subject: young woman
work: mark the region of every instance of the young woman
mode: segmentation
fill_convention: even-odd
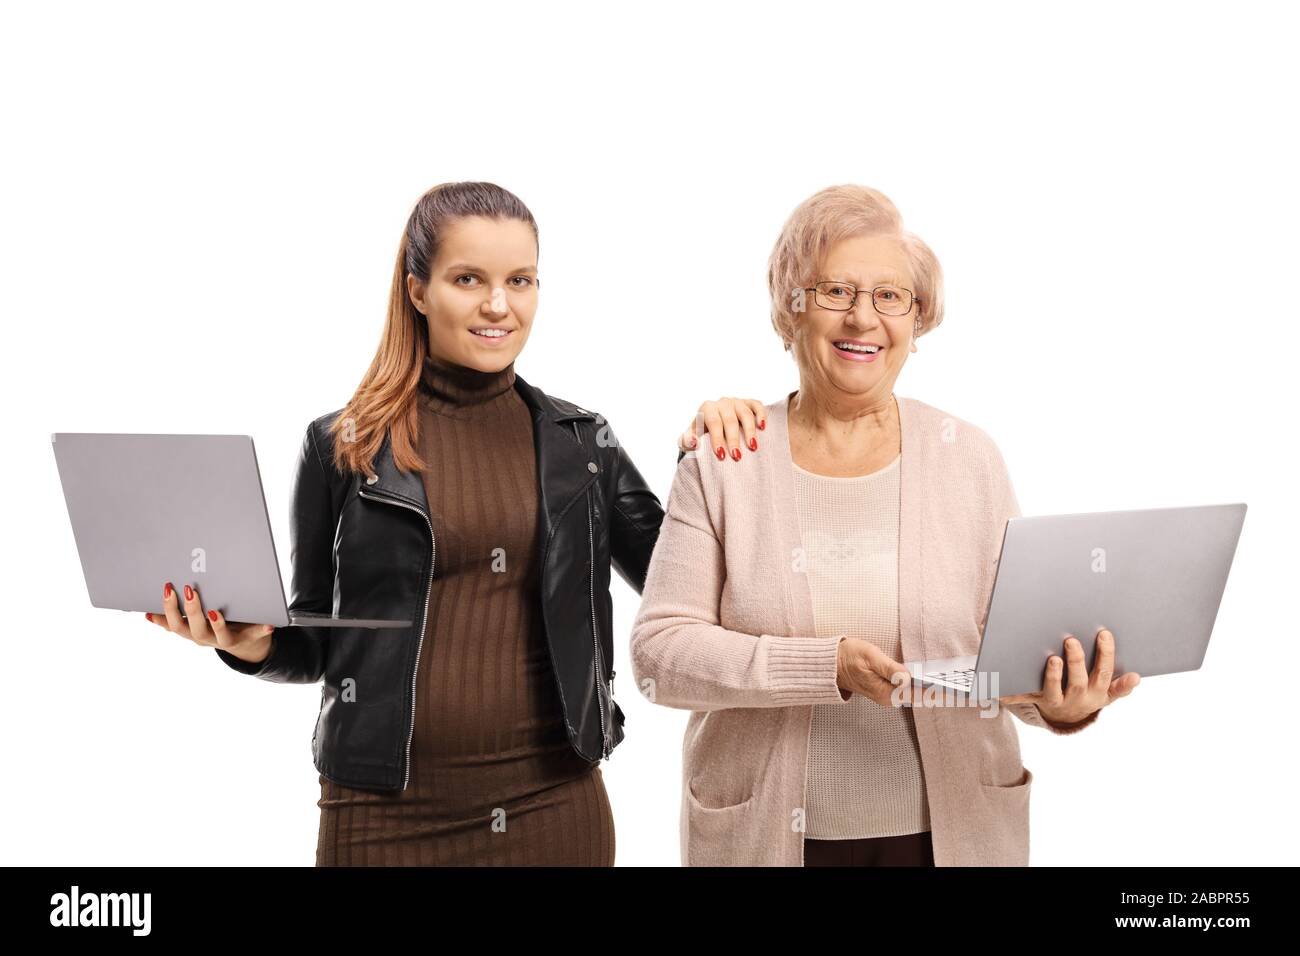
[[[181,594],[164,585],[164,614],[149,619],[215,652],[233,669],[275,682],[324,682],[312,750],[321,788],[317,865],[613,865],[614,825],[598,765],[623,739],[623,713],[613,698],[611,566],[640,593],[663,516],[662,507],[601,416],[523,381],[513,366],[531,331],[538,300],[537,223],[518,197],[491,183],[449,183],[427,191],[409,217],[397,255],[384,334],[378,351],[349,404],[310,423],[300,449],[291,513],[291,610],[413,621],[407,629],[283,627],[228,622],[187,583]],[[717,457],[741,458],[740,441],[757,451],[755,402],[726,399],[701,407]],[[693,424],[678,442],[692,447]]]

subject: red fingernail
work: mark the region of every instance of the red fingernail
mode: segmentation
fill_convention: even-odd
[[[750,449],[753,451],[757,451],[757,441],[755,437],[751,437],[749,444]]]
[[[696,438],[692,437],[690,441],[689,447],[693,449],[697,448],[698,442]]]
[[[725,454],[723,446],[719,446],[716,450],[717,459],[722,460],[725,458]]]
[[[758,422],[758,427],[761,429],[765,429],[765,418],[764,420],[760,420],[759,424]]]
[[[172,588],[170,583],[166,583],[164,589],[164,597],[170,597],[172,592]]]
[[[212,622],[216,622],[218,617],[216,610],[208,610],[208,617]]]
[[[738,448],[732,449],[732,454],[733,460],[739,461],[741,456],[741,452]]]
[[[193,592],[191,587],[187,584],[185,587],[185,597],[187,601],[193,599]]]
[[[145,612],[146,619],[150,621],[152,621],[152,617],[150,612]]]

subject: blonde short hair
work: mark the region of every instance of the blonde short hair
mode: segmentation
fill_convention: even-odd
[[[829,187],[804,200],[788,218],[769,258],[768,278],[772,324],[789,351],[794,330],[793,291],[811,286],[817,269],[831,248],[844,239],[862,236],[894,236],[902,243],[913,275],[919,310],[917,338],[939,325],[943,317],[943,291],[942,270],[934,253],[921,239],[903,228],[902,218],[894,204],[883,193],[869,187],[849,184]]]

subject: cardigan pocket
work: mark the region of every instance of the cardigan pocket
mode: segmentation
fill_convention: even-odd
[[[694,776],[687,783],[687,793],[693,805],[704,813],[714,813],[732,810],[748,805],[753,799],[752,792],[747,799],[739,803],[720,806],[710,806],[717,801],[712,799],[702,800],[696,793],[696,782]]]
[[[990,784],[979,784],[990,811],[988,841],[994,852],[994,857],[981,865],[1027,866],[1029,862],[1029,828],[1030,820],[1029,807],[1033,773],[1025,766],[1023,778],[1019,783],[1006,786]]]
[[[684,862],[686,866],[744,866],[765,865],[770,863],[771,850],[761,847],[750,832],[752,824],[750,817],[754,795],[739,803],[721,807],[710,807],[701,802],[694,791],[694,781],[690,780],[686,787],[687,829]]]
[[[1027,796],[1033,780],[1033,776],[1029,769],[1022,764],[1023,775],[1018,783],[1007,785],[988,784],[982,783],[981,785],[985,790],[1004,795],[1022,795]]]

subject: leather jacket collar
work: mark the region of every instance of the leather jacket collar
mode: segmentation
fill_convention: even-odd
[[[516,372],[513,386],[532,411],[538,463],[538,483],[547,524],[545,530],[549,534],[558,516],[575,496],[583,491],[595,478],[589,467],[589,453],[575,440],[560,440],[554,431],[537,427],[542,419],[548,419],[560,427],[574,421],[596,422],[597,415],[561,399],[552,397],[527,382]],[[422,477],[418,472],[404,472],[394,463],[389,438],[385,438],[373,461],[374,475],[363,483],[367,494],[394,498],[413,506],[428,519],[429,509]]]

